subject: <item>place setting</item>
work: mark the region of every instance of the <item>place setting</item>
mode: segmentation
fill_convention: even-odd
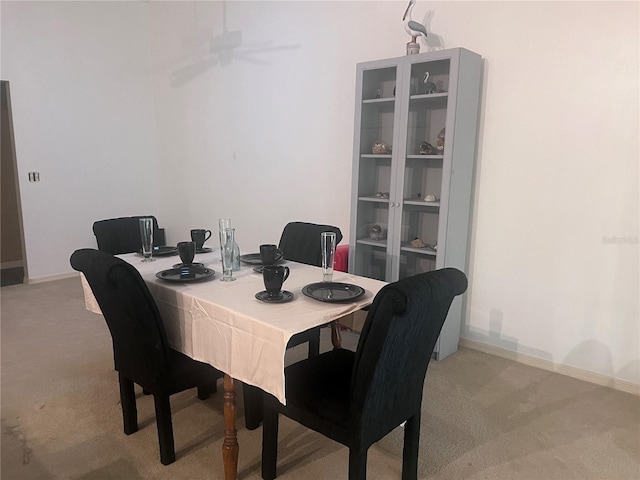
[[[362,287],[353,284],[333,281],[333,273],[335,260],[336,236],[335,232],[323,232],[321,236],[322,260],[322,281],[306,285],[302,289],[303,295],[318,301],[329,303],[344,303],[354,301],[364,295],[365,291]],[[266,303],[285,303],[294,299],[294,294],[281,288],[291,272],[287,266],[277,264],[282,261],[283,255],[276,245],[266,244],[260,246],[260,254],[254,254],[250,261],[261,263],[253,269],[256,273],[262,273],[265,289],[255,294],[255,298]],[[260,256],[256,260],[256,255]]]
[[[173,268],[161,271],[156,273],[156,277],[165,281],[180,282],[195,282],[202,281],[213,278],[215,274],[214,270],[206,267],[201,263],[193,262],[197,250],[195,241],[184,241],[178,243],[176,249],[180,257],[181,263],[173,265]]]
[[[365,291],[362,287],[353,284],[333,281],[333,273],[335,260],[336,240],[336,234],[332,232],[323,232],[321,236],[322,260],[322,269],[323,281],[306,285],[302,289],[302,294],[315,300],[327,303],[340,303],[353,301],[364,295]]]

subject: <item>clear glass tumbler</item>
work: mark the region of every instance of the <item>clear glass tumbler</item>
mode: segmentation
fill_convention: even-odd
[[[322,265],[323,281],[326,282],[331,282],[333,279],[333,274],[335,257],[336,243],[336,234],[333,232],[321,232]]]
[[[139,219],[140,231],[141,235],[142,251],[143,257],[142,262],[151,262],[155,260],[152,255],[153,249],[153,219],[148,217]]]
[[[222,258],[223,276],[220,280],[227,282],[234,281],[233,272],[234,247],[235,243],[234,239],[235,233],[235,229],[231,228],[226,228],[220,232],[220,246]]]

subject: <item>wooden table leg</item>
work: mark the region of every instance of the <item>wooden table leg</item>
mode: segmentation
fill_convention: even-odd
[[[235,400],[236,396],[234,380],[230,375],[224,374],[224,411],[225,425],[224,440],[222,448],[222,452],[224,469],[224,476],[225,480],[237,480],[237,472],[239,445],[237,441],[236,418],[236,409]]]

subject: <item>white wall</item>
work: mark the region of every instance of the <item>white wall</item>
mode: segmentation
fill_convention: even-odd
[[[83,63],[94,58],[80,43],[100,43],[91,30],[110,30],[92,23],[92,19],[129,25],[122,42],[98,51],[112,70],[125,71],[118,59],[129,58],[139,66],[151,61],[155,121],[144,77],[132,74],[121,80],[143,103],[133,112],[144,139],[108,145],[118,150],[120,167],[136,158],[158,176],[143,184],[142,195],[96,201],[86,190],[102,187],[99,181],[84,188],[64,177],[64,185],[41,202],[34,192],[47,184],[28,185],[27,238],[30,267],[43,276],[67,271],[67,251],[84,245],[91,219],[138,204],[157,211],[172,243],[186,237],[193,226],[215,229],[217,217],[228,216],[235,220],[240,247],[251,251],[264,241],[277,241],[283,225],[293,219],[334,223],[348,235],[354,97],[355,62],[402,55],[407,38],[400,21],[406,2],[226,2],[227,31],[241,30],[243,42],[232,57],[214,58],[207,52],[207,39],[223,32],[222,2],[158,2],[134,4],[109,3],[108,16],[101,3],[50,3],[46,16],[81,24],[74,37],[68,39],[59,55],[71,50],[76,56],[40,72],[50,62],[51,50],[65,38],[66,29],[56,29],[55,41],[42,42],[41,31],[53,28],[23,4],[2,4],[3,77],[6,53],[12,61],[12,94],[46,88],[45,77],[68,76],[80,92],[64,91],[65,110],[55,97],[41,93],[37,101],[14,102],[16,131],[21,172],[43,168],[37,147],[51,151],[65,172],[81,168],[99,169],[85,153],[97,142],[86,128],[58,154],[58,135],[49,132],[52,124],[39,120],[35,107],[46,108],[67,128],[86,102],[104,102],[75,77],[84,73]],[[431,42],[477,51],[486,59],[466,315],[462,336],[470,340],[640,385],[640,329],[638,319],[638,113],[638,3],[627,2],[417,2],[413,18],[427,23]],[[52,248],[49,236],[34,235],[41,217],[39,208],[54,221],[65,211],[68,233]],[[21,49],[7,45],[8,13],[19,14],[20,25],[10,28],[10,38],[21,40]],[[124,134],[112,120],[113,108],[97,120],[105,131]],[[82,206],[65,198],[79,188],[84,195]],[[116,175],[102,168],[102,178],[114,180]],[[29,147],[24,146],[34,137],[45,140]],[[150,23],[151,55],[146,53]],[[87,5],[78,18],[77,5]],[[66,258],[53,263],[51,254]]]
[[[149,49],[148,4],[136,2],[2,2],[2,79],[10,81],[16,146],[24,224],[28,275],[35,280],[71,271],[68,258],[76,248],[97,246],[91,228],[93,221],[120,215],[146,214],[155,210],[159,196],[156,162]],[[40,183],[29,183],[27,176],[30,171],[40,171]]]

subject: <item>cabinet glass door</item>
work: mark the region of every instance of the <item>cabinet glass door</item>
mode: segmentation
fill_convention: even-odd
[[[386,281],[389,267],[388,253],[391,246],[390,229],[392,222],[390,207],[390,199],[393,195],[392,186],[394,181],[392,148],[395,140],[397,119],[396,90],[398,70],[396,65],[389,65],[378,68],[362,69],[362,87],[356,133],[359,137],[359,146],[357,168],[353,174],[357,178],[356,227],[356,242],[354,266],[357,274]]]
[[[412,64],[410,68],[410,78],[407,79],[408,101],[406,108],[406,149],[404,159],[404,177],[402,181],[402,209],[400,231],[400,250],[398,266],[398,279],[437,269],[439,230],[441,223],[441,210],[448,200],[441,198],[448,193],[443,188],[443,168],[446,150],[446,132],[450,63],[449,58],[440,60]]]

